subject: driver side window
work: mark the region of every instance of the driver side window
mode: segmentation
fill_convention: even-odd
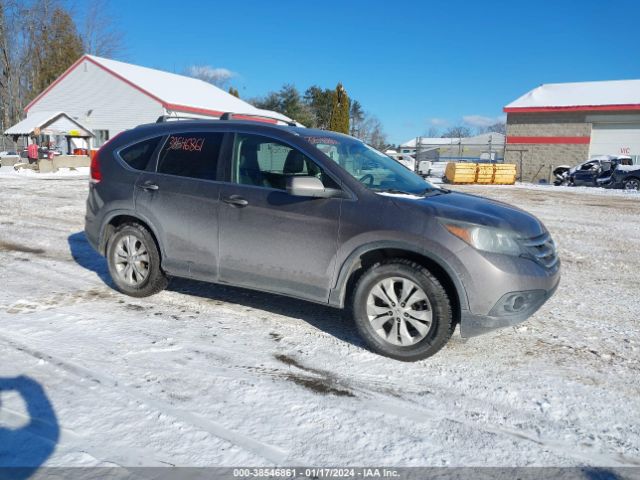
[[[265,136],[249,134],[236,134],[235,139],[232,172],[232,181],[237,184],[257,186],[282,190],[286,190],[287,178],[293,176],[313,176],[319,178],[327,188],[339,188],[334,180],[325,174],[319,166],[308,157],[298,150],[277,140]]]

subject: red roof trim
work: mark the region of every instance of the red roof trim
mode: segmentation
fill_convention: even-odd
[[[504,107],[503,111],[507,113],[528,113],[551,112],[560,112],[567,111],[571,112],[576,111],[636,111],[640,110],[640,104],[622,104],[617,105],[569,106],[543,107]]]
[[[237,120],[245,120],[254,121],[273,124],[277,124],[278,120],[257,115],[243,114],[232,114],[232,119]]]
[[[506,144],[590,144],[590,136],[574,137],[551,137],[529,136],[506,136]]]
[[[168,110],[177,111],[187,112],[201,114],[205,115],[220,116],[226,112],[220,111],[187,106],[176,104],[163,103],[164,108]]]

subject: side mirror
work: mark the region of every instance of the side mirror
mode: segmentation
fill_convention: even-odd
[[[325,188],[321,180],[313,176],[292,176],[287,178],[286,185],[286,190],[290,195],[297,196],[317,198],[328,198],[341,196],[341,191],[336,189]]]

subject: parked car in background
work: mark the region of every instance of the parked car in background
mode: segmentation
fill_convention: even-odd
[[[432,162],[430,161],[422,161],[418,162],[414,157],[408,154],[389,154],[389,156],[407,168],[411,171],[421,176],[426,177],[431,175],[430,171]]]
[[[633,162],[630,156],[622,156],[604,155],[595,157],[580,164],[573,167],[565,165],[559,166],[554,169],[553,173],[555,177],[554,185],[586,186],[614,188],[625,188],[623,184],[617,185],[612,182],[612,174],[619,167],[633,167]]]
[[[121,292],[138,298],[163,291],[172,275],[286,295],[347,310],[363,338],[374,351],[399,360],[414,361],[433,355],[447,343],[457,324],[464,338],[520,323],[537,311],[554,294],[560,279],[560,264],[555,244],[545,226],[533,215],[501,202],[438,188],[390,158],[355,138],[333,132],[255,122],[230,120],[170,122],[139,126],[110,140],[93,156],[84,230],[91,245],[105,257],[114,286]]]

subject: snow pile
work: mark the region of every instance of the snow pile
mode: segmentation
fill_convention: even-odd
[[[0,427],[12,426],[34,445],[43,444],[42,431],[58,431],[43,458],[49,466],[353,465],[420,466],[615,466],[640,464],[640,336],[638,282],[640,251],[631,247],[640,243],[638,197],[605,190],[530,186],[469,186],[452,188],[513,203],[538,215],[558,242],[564,277],[556,294],[533,318],[520,326],[462,342],[457,334],[440,354],[412,365],[377,356],[364,348],[351,323],[335,309],[274,295],[175,279],[168,290],[146,300],[120,295],[111,288],[104,259],[91,250],[82,232],[88,182],[80,178],[38,183],[25,175],[0,175],[0,218],[0,380],[24,376],[41,387],[52,408],[35,410],[37,428],[27,426],[30,413],[14,392],[1,392]],[[43,208],[31,208],[36,200]]]
[[[90,169],[89,167],[65,168],[60,168],[55,172],[43,173],[27,168],[23,168],[16,170],[12,167],[0,167],[0,177],[5,176],[9,177],[14,176],[41,179],[62,179],[82,177],[83,178],[88,178]]]

